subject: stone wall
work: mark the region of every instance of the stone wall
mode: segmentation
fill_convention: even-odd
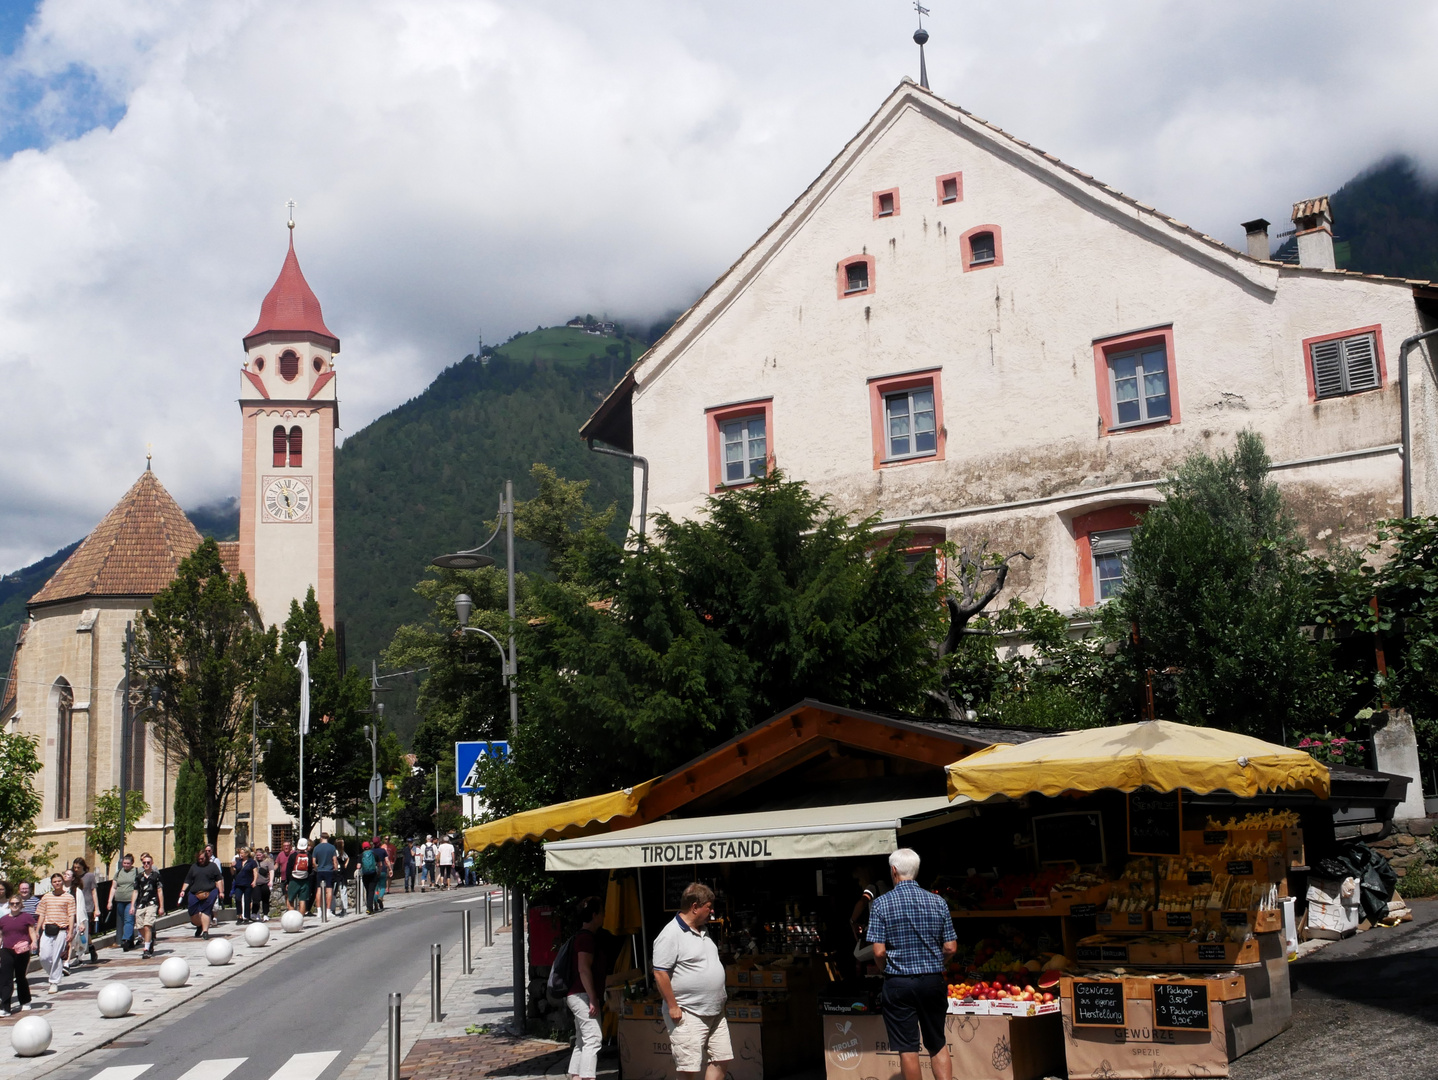
[[[1391,834],[1379,840],[1367,840],[1368,845],[1376,852],[1386,858],[1401,881],[1410,866],[1420,857],[1417,850],[1419,839],[1431,837],[1436,819],[1429,817],[1406,820],[1394,821]]]

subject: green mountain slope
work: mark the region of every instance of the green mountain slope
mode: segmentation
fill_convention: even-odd
[[[386,647],[397,625],[423,617],[426,607],[411,591],[434,556],[483,542],[495,517],[504,479],[513,479],[517,500],[533,495],[528,472],[534,463],[544,461],[568,479],[590,479],[596,505],[620,504],[616,531],[625,528],[631,495],[630,471],[622,461],[591,453],[577,435],[579,426],[611,387],[611,363],[616,377],[623,371],[623,348],[615,358],[604,350],[616,341],[561,329],[521,335],[482,360],[470,356],[442,372],[423,393],[345,440],[336,457],[336,535],[337,619],[345,624],[347,663],[366,666]],[[405,741],[415,726],[410,693],[401,690],[386,697],[386,715]],[[521,569],[537,568],[539,553],[520,544],[516,554]],[[564,338],[581,338],[584,351],[565,345]],[[502,558],[502,540],[497,540],[494,554]],[[557,350],[570,347],[570,355],[556,358]]]
[[[1344,184],[1331,198],[1338,262],[1340,268],[1438,281],[1438,184],[1424,179],[1411,159],[1401,156],[1387,159]]]
[[[0,578],[0,656],[8,661],[10,647],[15,640],[20,623],[25,619],[27,600],[37,592],[78,545],[77,541],[57,552]],[[0,678],[6,673],[0,670]]]

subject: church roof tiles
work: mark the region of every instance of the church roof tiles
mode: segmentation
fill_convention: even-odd
[[[325,326],[320,304],[301,271],[294,249],[292,232],[289,249],[277,279],[263,301],[259,318],[255,326],[243,340],[246,349],[266,334],[306,337],[337,353],[340,340]]]
[[[149,468],[29,602],[34,606],[88,597],[150,597],[172,582],[180,561],[194,551],[201,541],[199,532]]]

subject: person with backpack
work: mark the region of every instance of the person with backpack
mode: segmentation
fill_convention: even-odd
[[[371,915],[376,913],[376,899],[375,892],[379,875],[379,861],[374,847],[370,841],[365,841],[362,845],[360,867],[365,896],[366,914]]]
[[[562,980],[565,1001],[574,1019],[576,1037],[568,1068],[570,1080],[594,1080],[597,1074],[597,1059],[603,1035],[600,1017],[602,998],[598,991],[603,984],[603,972],[596,960],[598,953],[597,936],[604,918],[604,903],[598,896],[591,896],[580,903],[578,915],[581,925],[575,935],[561,947],[555,959],[549,982],[553,989]]]
[[[425,892],[430,888],[438,888],[437,870],[438,848],[435,844],[433,835],[429,835],[423,849],[424,875],[421,885],[421,891]]]
[[[298,910],[302,915],[306,914],[311,895],[311,879],[313,871],[313,859],[308,847],[308,840],[302,836],[297,842],[296,849],[289,861],[287,893],[287,906],[291,909]]]

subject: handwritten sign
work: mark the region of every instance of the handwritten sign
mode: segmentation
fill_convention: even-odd
[[[1250,877],[1254,875],[1254,863],[1250,860],[1244,860],[1240,861],[1231,861],[1227,863],[1227,873],[1231,876],[1248,876]]]
[[[1074,1026],[1113,1027],[1126,1027],[1126,1016],[1122,982],[1081,981],[1075,980],[1073,984]]]
[[[1197,954],[1200,962],[1223,962],[1227,960],[1227,953],[1224,943],[1200,943],[1197,947]]]
[[[1247,911],[1225,911],[1221,913],[1221,920],[1224,926],[1236,926],[1247,925],[1249,921],[1249,916]]]
[[[1213,880],[1211,871],[1205,870],[1201,871],[1187,871],[1187,881],[1190,886],[1203,885],[1211,885]]]
[[[1193,918],[1192,911],[1170,911],[1165,913],[1165,922],[1168,927],[1191,927],[1193,924]]]
[[[1167,983],[1155,982],[1153,986],[1154,1010],[1154,1025],[1155,1029],[1178,1030],[1210,1030],[1210,1015],[1206,983]]]
[[[1097,904],[1072,904],[1070,908],[1069,915],[1076,917],[1093,917],[1097,915]]]
[[[1228,843],[1228,832],[1225,830],[1207,830],[1203,832],[1203,843],[1207,846],[1222,846]]]
[[[1101,945],[1100,950],[1100,963],[1127,964],[1128,956],[1128,947],[1124,945]]]
[[[1181,792],[1160,793],[1146,788],[1129,793],[1127,800],[1128,810],[1128,846],[1130,854],[1143,855],[1181,855]]]
[[[1106,862],[1101,812],[1071,812],[1037,816],[1032,819],[1035,847],[1039,862],[1075,862],[1081,865],[1099,864]]]

